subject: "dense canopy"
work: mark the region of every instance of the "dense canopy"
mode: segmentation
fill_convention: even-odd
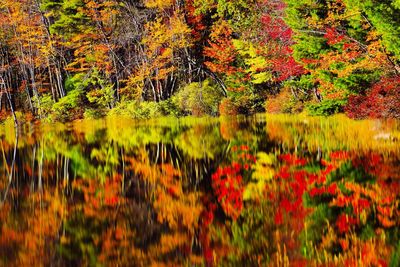
[[[400,1],[372,0],[325,0],[321,1],[299,0],[187,0],[181,1],[157,0],[0,0],[0,55],[1,115],[8,116],[16,111],[16,117],[66,121],[84,117],[98,117],[108,114],[125,115],[138,118],[162,115],[249,114],[257,112],[296,112],[305,111],[313,115],[327,115],[338,112],[345,112],[352,117],[400,117]]]

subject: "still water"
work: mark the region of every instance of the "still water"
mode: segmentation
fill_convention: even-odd
[[[8,124],[0,126],[1,144],[0,167],[0,266],[400,266],[399,212],[400,192],[400,121],[353,121],[340,116],[329,118],[311,118],[295,116],[259,116],[249,118],[193,119],[166,119],[141,122],[119,119],[77,122],[67,125],[26,125],[17,132]]]

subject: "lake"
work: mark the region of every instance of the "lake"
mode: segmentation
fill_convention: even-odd
[[[9,121],[0,127],[1,142],[0,179],[0,266],[271,266],[400,266],[400,241],[399,236],[400,214],[400,122],[395,120],[383,121],[354,121],[341,116],[324,118],[278,115],[258,115],[253,117],[163,119],[144,121],[134,121],[126,119],[108,119],[93,121],[80,121],[69,124],[24,125],[16,133]]]

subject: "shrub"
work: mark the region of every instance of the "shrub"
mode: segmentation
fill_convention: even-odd
[[[97,119],[102,117],[106,114],[103,111],[103,110],[88,108],[86,108],[84,113],[83,115],[85,119]]]
[[[75,89],[71,91],[64,97],[58,100],[58,102],[54,104],[52,108],[53,112],[53,118],[56,120],[64,121],[74,119],[81,117],[81,105],[83,93],[83,91],[79,89]]]
[[[220,106],[220,110],[221,114],[228,115],[244,114],[246,115],[253,114],[258,112],[262,112],[265,110],[264,105],[264,98],[261,93],[256,93],[251,90],[246,90],[239,92],[229,92],[228,97],[221,102]]]
[[[160,111],[164,116],[172,115],[176,117],[183,115],[183,111],[181,111],[175,102],[171,99],[169,99],[159,102],[158,103]]]
[[[221,102],[219,106],[219,113],[222,115],[226,116],[230,116],[237,115],[238,113],[238,108],[237,106],[232,99],[233,98],[224,98]]]
[[[206,80],[201,83],[191,83],[187,85],[183,88],[175,95],[174,95],[172,100],[179,109],[185,114],[191,114],[196,116],[207,115],[218,115],[218,106],[223,96],[223,95],[220,89],[213,85],[207,80]]]
[[[331,115],[337,113],[343,112],[343,108],[346,103],[346,100],[344,100],[338,99],[340,100],[332,99],[329,99],[325,100],[321,101],[323,102],[312,104],[307,105],[308,114],[312,116],[326,116]]]
[[[135,101],[123,101],[120,103],[113,109],[107,114],[110,116],[123,116],[132,118],[137,119],[145,119],[158,117],[170,115],[176,115],[178,112],[174,111],[175,107],[170,100],[159,102],[153,102],[147,101],[141,102]]]
[[[47,118],[51,115],[53,106],[55,102],[50,94],[44,94],[40,97],[34,96],[32,99],[32,101],[34,106],[37,110],[39,118],[43,119]]]
[[[400,118],[400,75],[389,78],[384,78],[373,86],[367,93],[366,95],[351,96],[345,108],[345,111],[348,116],[352,118],[361,119],[369,117],[374,118]]]
[[[280,93],[275,96],[271,96],[266,102],[265,107],[267,113],[284,113],[301,112],[302,108],[302,103],[301,105],[300,101],[296,101],[296,100],[288,88],[284,88]]]

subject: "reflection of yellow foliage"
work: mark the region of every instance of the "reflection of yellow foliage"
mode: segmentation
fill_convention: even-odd
[[[220,132],[222,137],[226,140],[230,140],[235,138],[239,129],[239,125],[238,121],[230,117],[226,118],[222,117],[221,119],[220,126]]]
[[[275,155],[271,154],[268,154],[264,152],[257,153],[257,160],[255,165],[252,166],[253,170],[252,179],[256,181],[256,182],[253,181],[247,184],[243,197],[245,201],[252,198],[255,196],[261,196],[265,188],[266,182],[270,180],[274,177],[275,173],[276,166],[274,166],[276,159]]]
[[[383,260],[389,259],[392,252],[390,247],[385,243],[384,238],[378,236],[378,237],[367,240],[363,240],[353,234],[338,240],[344,250],[338,255],[333,255],[327,251],[329,248],[329,242],[325,244],[327,246],[314,247],[315,251],[311,252],[316,262],[320,262],[323,258],[323,262],[327,263],[329,262],[334,263],[334,266],[381,266],[382,259]],[[311,263],[310,261],[310,266],[315,266]]]
[[[220,149],[222,145],[222,141],[219,135],[218,129],[209,127],[206,127],[202,125],[199,125],[184,132],[175,139],[175,145],[176,145],[191,157],[196,159],[209,158],[214,158],[214,154]]]
[[[275,168],[273,165],[276,159],[275,155],[262,152],[261,152],[257,154],[257,161],[253,168],[254,170],[253,175],[252,173],[252,178],[258,180],[268,180],[272,179],[275,173]]]
[[[43,192],[34,193],[29,196],[30,205],[23,206],[24,211],[17,224],[12,220],[10,224],[7,220],[13,219],[9,217],[2,220],[2,229],[0,229],[0,251],[3,246],[7,247],[10,243],[14,243],[18,256],[18,261],[16,264],[20,266],[38,266],[49,265],[51,259],[50,255],[55,248],[53,243],[48,240],[56,240],[62,220],[66,216],[65,203],[57,191],[50,192],[48,189]],[[1,208],[7,210],[7,206]],[[0,264],[3,262],[0,259]]]
[[[193,231],[196,227],[202,208],[198,201],[199,197],[199,193],[192,193],[180,194],[177,199],[162,189],[157,191],[157,199],[154,206],[158,214],[158,220],[162,223],[167,222],[170,228],[175,229],[179,227],[185,226],[189,230]]]
[[[400,125],[398,121],[380,121],[370,120],[356,121],[349,119],[343,115],[338,115],[330,117],[309,117],[298,115],[266,115],[266,130],[270,139],[280,142],[291,148],[301,147],[312,151],[316,151],[323,148],[325,152],[343,149],[348,150],[354,150],[362,152],[375,151],[382,151],[386,154],[393,152],[400,152],[399,138],[400,134]],[[381,132],[389,133],[389,139],[382,139],[378,138]]]
[[[185,234],[178,232],[173,232],[175,233],[162,235],[161,238],[159,245],[159,249],[157,249],[157,252],[166,253],[168,253],[182,246],[187,242],[188,238],[187,234]]]

